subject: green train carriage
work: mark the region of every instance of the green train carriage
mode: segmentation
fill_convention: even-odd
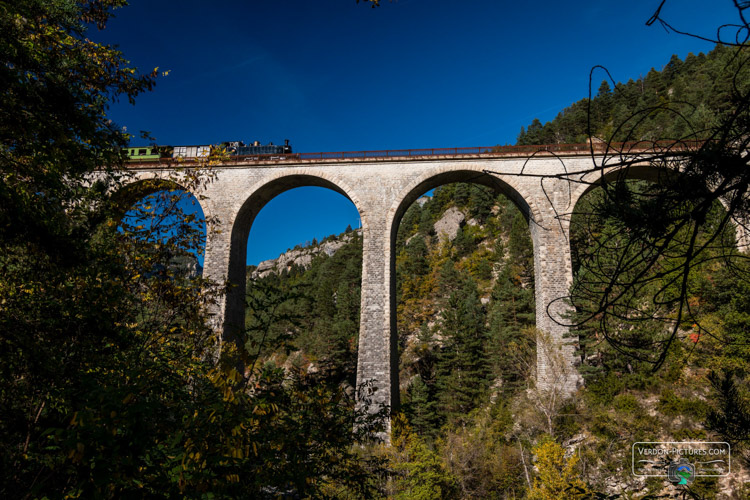
[[[154,161],[164,157],[165,152],[163,147],[153,146],[146,146],[144,147],[131,147],[123,149],[123,153],[127,159],[127,161]]]

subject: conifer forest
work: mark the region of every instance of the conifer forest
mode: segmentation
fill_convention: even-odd
[[[572,397],[549,393],[535,385],[536,357],[547,339],[536,327],[534,256],[528,221],[512,200],[480,184],[450,183],[426,193],[407,209],[398,228],[395,260],[400,407],[369,413],[355,402],[364,390],[356,381],[363,237],[359,228],[298,246],[310,259],[247,267],[245,333],[238,345],[219,343],[208,312],[222,300],[224,285],[203,278],[194,263],[205,242],[206,221],[183,210],[182,193],[159,185],[132,207],[130,198],[109,195],[126,181],[121,151],[131,138],[106,117],[112,99],[133,100],[153,87],[158,75],[133,68],[119,49],[91,41],[86,31],[104,27],[121,0],[0,2],[0,447],[0,498],[244,498],[545,499],[750,498],[750,263],[746,249],[738,249],[738,226],[750,219],[750,54],[745,23],[734,37],[718,37],[712,51],[664,60],[663,67],[626,82],[603,80],[545,124],[536,118],[519,131],[517,145],[584,144],[615,148],[617,143],[700,144],[679,167],[667,156],[655,160],[669,174],[655,181],[619,179],[593,186],[569,215],[574,278],[567,300],[581,386]],[[724,442],[731,445],[731,475],[699,478],[686,486],[632,474],[633,443],[644,442]],[[211,181],[212,158],[188,173],[188,190]],[[381,439],[388,420],[391,440]]]

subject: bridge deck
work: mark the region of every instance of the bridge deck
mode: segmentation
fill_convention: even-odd
[[[470,147],[363,151],[322,152],[236,156],[230,156],[220,159],[219,163],[224,166],[243,165],[272,165],[293,163],[297,164],[350,163],[380,161],[428,161],[451,159],[473,159],[507,157],[554,156],[584,156],[589,155],[654,153],[677,152],[696,149],[703,143],[698,141],[684,142],[662,141],[657,142],[642,141],[629,143],[559,144],[512,146]],[[156,160],[127,162],[126,167],[136,169],[167,168],[177,165],[198,165],[206,160],[188,159],[161,158]]]

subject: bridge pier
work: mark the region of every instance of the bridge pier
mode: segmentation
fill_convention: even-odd
[[[373,413],[385,406],[393,410],[398,408],[399,402],[398,375],[398,354],[396,332],[395,301],[395,271],[392,263],[390,238],[388,237],[386,211],[382,210],[362,214],[363,230],[363,262],[361,288],[360,326],[358,350],[357,377],[357,389],[363,389],[358,405],[367,405],[369,411]],[[390,437],[390,420],[386,420],[385,440]]]
[[[570,317],[572,306],[564,299],[568,296],[573,277],[569,238],[569,229],[567,221],[561,224],[556,220],[549,220],[543,227],[532,222],[530,226],[534,248],[535,293],[537,336],[537,368],[536,379],[537,389],[563,398],[575,393],[582,380],[576,368],[575,354],[577,338],[568,338]]]
[[[210,324],[217,334],[216,359],[225,342],[235,340],[240,330],[244,328],[245,282],[245,263],[246,241],[238,241],[237,235],[232,232],[235,215],[229,207],[216,207],[214,210],[215,220],[207,220],[206,246],[204,256],[203,277],[221,287],[216,303],[209,306]]]

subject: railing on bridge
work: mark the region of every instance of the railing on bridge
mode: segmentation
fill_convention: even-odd
[[[613,153],[620,152],[632,153],[637,152],[662,151],[681,151],[693,149],[701,146],[703,141],[685,141],[681,142],[667,141],[641,141],[639,142],[615,143],[596,142],[592,145],[588,143],[508,146],[437,148],[359,151],[295,153],[288,155],[257,155],[249,157],[237,157],[237,160],[255,160],[259,161],[278,160],[322,160],[353,159],[405,158],[443,156],[482,155],[489,155],[493,156],[546,153],[562,154],[567,153],[588,153],[592,150],[597,153],[608,151]]]
[[[377,151],[343,151],[312,153],[295,153],[288,155],[257,155],[253,157],[237,157],[237,160],[255,159],[259,161],[272,160],[346,160],[351,159],[406,158],[438,156],[487,155],[494,156],[543,153],[589,153],[592,149],[596,153],[601,153],[605,151],[629,153],[654,151],[682,151],[699,148],[704,141],[684,141],[680,142],[668,141],[641,141],[639,142],[622,142],[612,143],[596,142],[592,145],[588,143],[574,144],[547,144],[524,146],[484,146],[457,148],[394,149],[389,149]]]
[[[297,153],[296,158],[305,160],[324,159],[389,158],[443,156],[478,155],[521,153],[532,153],[538,151],[579,151],[588,150],[588,144],[576,144],[574,145],[552,145],[530,146],[503,146],[479,147],[433,148],[363,151],[325,152],[307,153]]]
[[[703,141],[641,141],[637,142],[615,143],[596,142],[592,143],[506,146],[437,148],[365,151],[323,152],[230,156],[222,163],[247,162],[276,162],[344,160],[351,159],[385,159],[475,156],[507,156],[545,154],[587,154],[592,151],[598,154],[623,154],[679,152],[698,149],[703,145]],[[163,158],[157,162],[170,164],[175,161],[171,158]],[[182,160],[191,164],[192,160]]]

